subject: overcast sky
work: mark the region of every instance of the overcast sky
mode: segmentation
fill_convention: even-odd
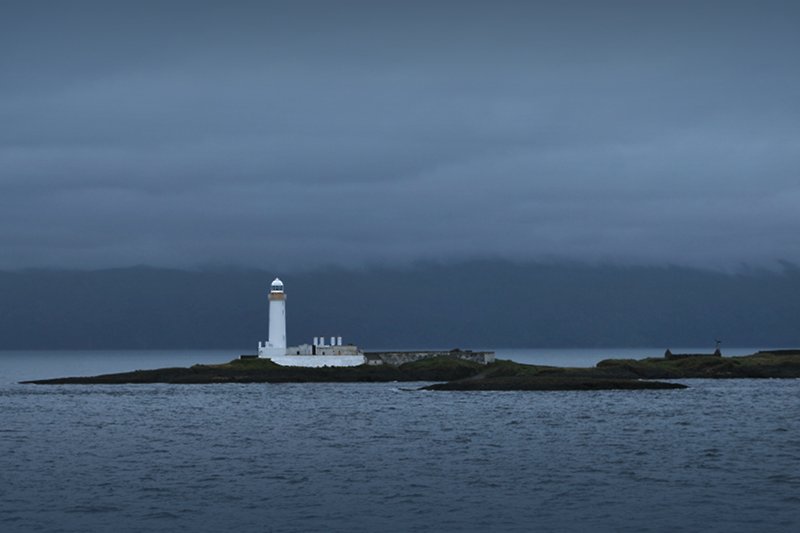
[[[768,265],[778,260],[800,261],[800,2],[735,1],[371,2],[323,1],[49,2],[4,0],[0,6],[0,268],[233,265],[288,268],[492,257],[541,260],[563,259],[627,263],[670,263],[695,266]]]

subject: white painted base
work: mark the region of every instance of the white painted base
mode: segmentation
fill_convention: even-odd
[[[335,367],[350,367],[365,364],[366,358],[362,355],[334,356],[312,355],[307,356],[303,355],[288,355],[286,356],[272,356],[268,358],[274,362],[282,366],[309,367],[322,367],[326,366]]]
[[[286,345],[274,345],[268,341],[266,342],[258,342],[258,353],[259,357],[282,356],[286,354]]]

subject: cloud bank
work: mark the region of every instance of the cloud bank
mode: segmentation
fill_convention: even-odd
[[[395,4],[372,2],[82,2],[7,3],[0,26],[0,268],[51,266],[89,268],[139,264],[182,267],[215,264],[292,268],[492,257],[526,260],[559,259],[645,264],[662,262],[727,269],[741,264],[770,265],[781,259],[800,263],[800,106],[799,9],[795,2],[444,2]]]

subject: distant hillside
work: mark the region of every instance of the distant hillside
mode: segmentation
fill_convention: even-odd
[[[268,284],[277,273],[287,285],[288,334],[290,343],[306,342],[314,335],[340,335],[365,347],[487,347],[713,346],[714,337],[722,338],[727,346],[800,346],[800,270],[790,265],[781,273],[761,272],[735,275],[673,267],[600,267],[572,264],[553,265],[479,261],[447,265],[421,265],[411,268],[379,268],[362,271],[324,270],[297,274],[271,271],[183,271],[141,267],[92,271],[33,271],[0,272],[0,349],[93,348],[218,348],[252,346],[266,338]]]

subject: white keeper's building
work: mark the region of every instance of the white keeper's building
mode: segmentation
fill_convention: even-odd
[[[269,295],[269,341],[258,343],[258,357],[263,358],[269,358],[274,362],[283,366],[317,367],[330,366],[357,366],[366,363],[366,358],[358,347],[351,344],[343,345],[341,336],[330,337],[330,343],[323,337],[314,337],[311,344],[305,344],[293,347],[287,347],[286,334],[286,295],[283,282],[277,277],[271,284]]]

